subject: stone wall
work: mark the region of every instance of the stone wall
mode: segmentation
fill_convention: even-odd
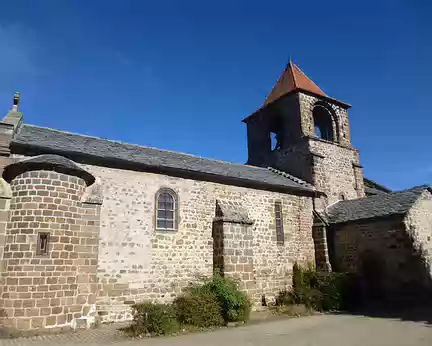
[[[215,251],[214,255],[216,255],[218,260],[215,263],[215,269],[219,269],[220,273],[227,277],[230,277],[239,280],[240,288],[248,294],[255,303],[260,301],[260,297],[256,293],[256,278],[254,272],[254,249],[253,230],[252,225],[248,224],[233,222],[225,222],[221,220],[215,222],[213,226],[214,241],[216,246],[214,247]]]
[[[327,272],[331,271],[331,267],[328,252],[326,228],[322,223],[315,221],[313,228],[313,234],[315,250],[315,264],[318,271]]]
[[[99,205],[82,203],[81,200],[87,185],[83,179],[70,175],[49,171],[38,170],[21,173],[11,181],[12,197],[10,204],[10,217],[7,223],[4,252],[3,281],[3,290],[0,301],[3,312],[1,316],[1,324],[6,327],[22,329],[24,330],[68,326],[76,319],[88,314],[96,299],[97,283],[96,274],[98,251]],[[38,253],[37,247],[40,232],[49,234],[48,250],[46,254]]]
[[[268,164],[270,166],[289,173],[313,185],[313,168],[314,158],[310,151],[308,143],[305,137],[294,145],[286,149],[279,150],[272,153],[271,160]]]
[[[355,174],[353,164],[359,165],[359,155],[358,151],[316,138],[309,138],[309,144],[310,152],[313,153],[313,184],[317,190],[324,192],[327,195],[328,203],[331,204],[344,199],[354,199],[360,197],[364,197],[363,179],[361,173]]]
[[[359,152],[351,147],[346,147],[314,137],[305,137],[290,149],[277,151],[272,154],[272,166],[279,169],[290,173],[314,185],[317,190],[326,194],[328,204],[334,203],[343,199],[352,199],[364,197],[364,190],[362,169],[359,165]]]
[[[432,195],[430,191],[425,191],[407,215],[404,221],[407,229],[412,237],[414,247],[421,256],[424,262],[425,268],[429,275],[425,279],[427,283],[432,277]]]
[[[359,272],[361,269],[362,256],[367,252],[373,252],[379,254],[385,264],[388,262],[393,263],[402,254],[397,251],[404,251],[403,245],[404,235],[405,228],[402,222],[402,217],[366,220],[334,225],[331,226],[331,232],[333,240],[333,253],[330,254],[333,268],[335,271]],[[387,257],[386,249],[398,250],[391,253],[392,258]]]
[[[211,275],[213,270],[213,247],[212,228],[217,199],[232,201],[246,209],[254,223],[252,227],[255,279],[259,293],[270,296],[291,284],[292,267],[295,261],[314,260],[314,249],[312,235],[312,202],[311,198],[179,178],[162,175],[93,166],[86,166],[87,170],[100,178],[104,192],[104,201],[101,212],[101,231],[100,235],[98,276],[99,280],[98,307],[105,320],[117,320],[130,318],[127,305],[144,300],[170,301],[200,275]],[[161,187],[168,187],[177,193],[179,201],[179,231],[155,231],[154,226],[155,204],[155,194]],[[277,245],[276,238],[274,204],[276,199],[282,202],[284,220],[285,244]]]
[[[285,150],[298,141],[302,137],[300,113],[299,99],[298,94],[295,93],[282,98],[268,106],[258,111],[251,117],[246,119],[247,127],[248,151],[248,164],[256,165],[260,166],[271,165],[272,156],[270,133],[280,131],[281,150]]]
[[[370,293],[384,301],[402,300],[418,298],[427,291],[430,281],[422,259],[413,242],[409,229],[405,227],[403,216],[395,215],[390,217],[352,222],[336,225],[332,225],[330,231],[334,242],[330,246],[330,257],[333,270],[359,274],[363,281],[364,286],[362,290],[364,295]],[[425,224],[424,220],[420,222],[417,216],[412,215],[410,220],[411,224]]]
[[[330,102],[332,101],[326,102],[321,101],[318,97],[303,93],[299,93],[299,99],[301,118],[302,133],[306,136],[315,136],[314,122],[313,117],[313,109],[316,104],[320,103],[326,107],[332,114],[333,126],[333,137],[338,140],[335,141],[343,146],[351,147],[351,140],[349,122],[347,110],[336,103]]]

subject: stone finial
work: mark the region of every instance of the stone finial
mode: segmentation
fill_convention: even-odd
[[[18,107],[20,102],[20,94],[19,92],[15,92],[13,100],[13,105],[12,109],[16,111],[18,111]]]

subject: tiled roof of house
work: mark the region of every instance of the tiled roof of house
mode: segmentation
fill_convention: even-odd
[[[393,215],[398,214],[402,215],[408,212],[409,210],[425,190],[430,189],[427,185],[423,185],[409,189],[390,193],[377,195],[365,198],[361,198],[352,200],[341,201],[328,207],[327,210],[327,215],[329,222],[333,224],[345,222]]]
[[[326,97],[326,94],[310,79],[301,71],[299,67],[290,61],[277,82],[268,96],[264,103],[266,105],[293,91],[297,90],[301,90],[308,91],[315,94]]]
[[[102,165],[126,169],[132,169],[167,174],[172,174],[193,179],[214,181],[229,184],[265,189],[271,188],[277,191],[300,191],[304,193],[311,194],[315,192],[314,187],[288,174],[284,175],[265,168],[204,158],[192,155],[165,150],[113,141],[100,138],[71,133],[24,124],[11,142],[11,152],[26,155],[53,154],[62,155],[78,162]]]

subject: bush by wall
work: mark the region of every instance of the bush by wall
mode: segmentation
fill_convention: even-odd
[[[280,305],[299,304],[303,304],[307,307],[320,311],[338,311],[347,309],[350,305],[349,294],[352,290],[353,277],[345,273],[317,273],[313,265],[309,264],[306,266],[300,266],[296,263],[293,269],[293,288],[288,291],[284,291],[280,293],[276,300],[276,304]]]
[[[188,329],[192,327],[204,328],[221,326],[228,322],[247,321],[251,310],[251,302],[247,295],[243,292],[239,290],[238,285],[234,280],[216,275],[211,278],[204,279],[203,283],[192,286],[185,292],[174,300],[173,304],[156,304],[148,302],[132,305],[133,321],[129,327],[121,329],[127,334],[131,336],[154,336],[171,334],[179,331],[180,327]]]
[[[247,294],[239,290],[238,283],[234,280],[230,278],[226,278],[219,275],[214,275],[212,278],[205,281],[204,287],[214,293],[217,298],[222,311],[222,315],[226,323],[227,322],[246,322],[249,318],[252,304]]]
[[[169,335],[179,330],[179,324],[176,318],[175,310],[173,306],[168,304],[156,304],[148,302],[132,305],[133,323],[128,327],[123,329],[124,332],[131,336],[139,336],[144,335],[148,336]]]
[[[318,277],[319,279],[319,288],[323,295],[322,306],[323,310],[332,310],[337,311],[346,310],[352,307],[352,303],[353,301],[350,296],[354,295],[354,282],[355,278],[353,276],[346,273],[320,273]]]
[[[222,310],[217,297],[215,293],[209,289],[209,287],[202,285],[198,285],[193,287],[179,297],[174,300],[174,304],[176,311],[178,320],[181,324],[190,325],[203,328],[219,326],[224,325],[224,320],[222,316]]]

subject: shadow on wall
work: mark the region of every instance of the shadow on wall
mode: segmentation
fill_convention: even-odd
[[[351,313],[375,317],[396,318],[403,320],[418,321],[432,324],[432,290],[431,265],[428,252],[424,250],[422,245],[406,232],[398,232],[397,243],[384,244],[384,248],[380,252],[371,250],[363,252],[359,257],[359,264],[355,292],[350,293],[359,298],[354,300],[355,307]]]

